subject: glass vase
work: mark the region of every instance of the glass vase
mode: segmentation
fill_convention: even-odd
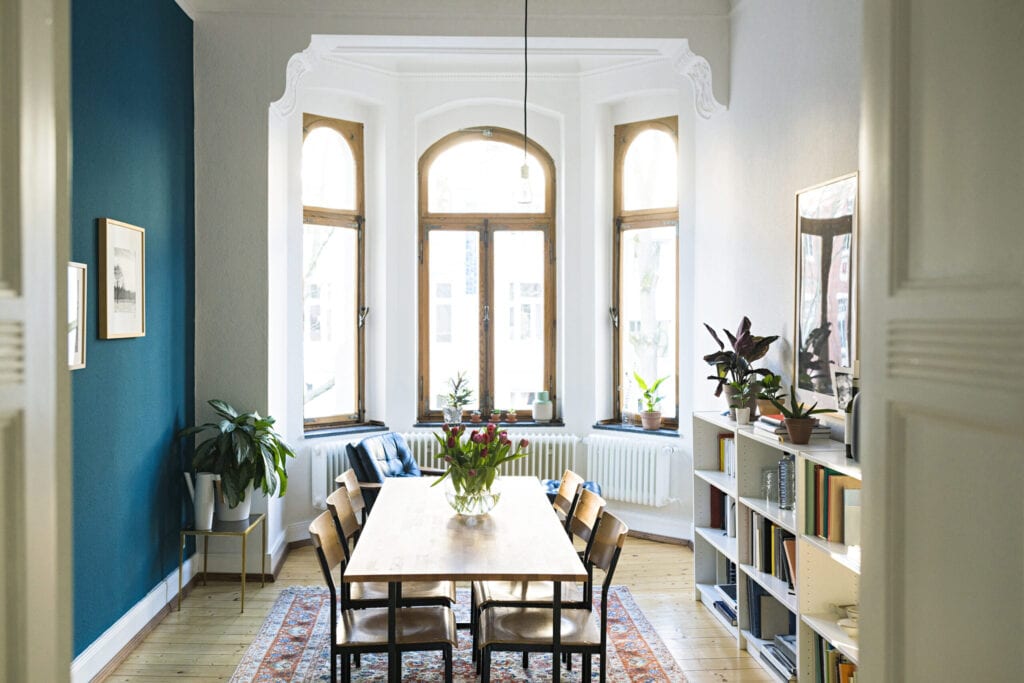
[[[482,483],[468,479],[461,487],[457,487],[449,476],[445,483],[445,493],[447,501],[454,511],[459,515],[470,517],[475,517],[487,514],[496,506],[500,498],[500,488],[497,480],[488,487],[483,486]]]
[[[442,408],[444,423],[449,424],[460,424],[462,421],[462,410],[461,406],[445,405]]]

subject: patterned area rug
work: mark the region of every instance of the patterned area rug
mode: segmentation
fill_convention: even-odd
[[[288,587],[281,592],[254,641],[245,654],[231,679],[232,683],[283,681],[298,682],[329,681],[329,598],[325,587]],[[608,682],[682,683],[687,680],[625,586],[613,586],[609,596]],[[532,654],[530,669],[523,670],[519,653],[495,653],[492,657],[492,680],[535,683],[551,681],[551,656],[542,654]],[[439,651],[403,654],[403,683],[434,683],[443,680],[443,659]],[[454,656],[454,680],[460,683],[478,681],[470,655],[470,639],[467,631],[459,630],[459,647]],[[353,669],[353,681],[386,681],[387,655],[362,655],[362,667]],[[468,622],[469,589],[459,589],[456,617],[459,622]],[[580,659],[576,655],[571,673],[563,668],[561,680],[571,683],[580,681]],[[598,680],[598,665],[596,657],[593,662],[593,680]],[[598,614],[600,593],[595,596],[595,618]]]

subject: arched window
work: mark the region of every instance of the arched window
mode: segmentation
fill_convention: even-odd
[[[531,404],[539,391],[548,391],[555,398],[554,165],[548,153],[530,141],[527,147],[529,202],[517,202],[524,156],[521,134],[497,128],[455,132],[432,145],[420,158],[419,325],[420,371],[418,413],[421,420],[439,420],[451,379],[465,372],[473,393],[466,410],[480,410],[488,416],[492,410],[514,411],[519,419],[529,418]]]
[[[664,427],[675,429],[678,425],[678,205],[678,138],[676,117],[670,117],[615,126],[614,155],[614,232],[613,319],[617,321],[613,339],[613,376],[616,381],[615,421],[634,418],[641,409],[642,394],[633,376],[636,372],[648,385],[664,376],[659,392]]]
[[[364,422],[364,338],[360,315],[364,307],[363,249],[363,124],[332,119],[306,114],[304,118],[304,139],[302,149],[303,255],[303,302],[304,426],[309,430]]]

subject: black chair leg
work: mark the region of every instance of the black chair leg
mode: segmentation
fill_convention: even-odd
[[[572,670],[572,666],[573,662],[572,657],[572,653],[566,651],[565,655],[567,670],[571,672]]]
[[[445,683],[453,683],[453,649],[449,646],[444,649]]]
[[[341,671],[342,683],[351,683],[351,663],[349,654],[345,653],[342,657]]]
[[[591,656],[588,652],[581,655],[582,659],[581,668],[581,681],[590,681],[592,676],[592,667]]]
[[[529,652],[525,651],[522,654],[522,666],[525,670],[529,668]]]
[[[361,666],[361,653],[357,653],[352,656],[353,662],[355,667],[360,668]]]
[[[331,683],[337,683],[337,655],[332,648],[331,653]],[[347,655],[344,656],[347,657]]]
[[[486,647],[482,650],[480,659],[481,673],[481,683],[490,683],[490,663],[491,653],[490,648]]]
[[[606,654],[602,651],[599,655],[599,677],[600,683],[605,683],[606,679]]]

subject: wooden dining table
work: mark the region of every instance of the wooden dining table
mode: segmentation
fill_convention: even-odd
[[[444,580],[464,581],[501,580],[552,581],[554,599],[552,617],[553,640],[552,681],[560,681],[561,582],[586,580],[586,571],[563,526],[554,512],[539,481],[532,477],[500,477],[500,501],[489,514],[478,517],[464,517],[456,514],[448,504],[445,494],[445,483],[431,487],[435,479],[426,477],[388,478],[375,502],[344,575],[345,582],[366,581],[387,582],[389,586],[388,630],[389,656],[388,681],[395,683],[401,678],[401,661],[396,638],[396,616],[402,582]]]

